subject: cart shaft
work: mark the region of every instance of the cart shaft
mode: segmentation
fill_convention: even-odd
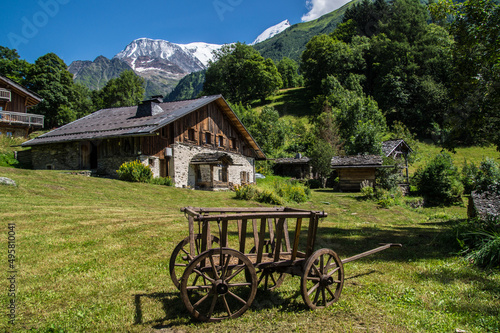
[[[375,253],[385,250],[391,247],[402,247],[402,245],[398,243],[389,243],[371,250],[361,253],[343,260],[342,261],[343,264],[356,260]]]

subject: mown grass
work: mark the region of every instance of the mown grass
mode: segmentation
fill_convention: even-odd
[[[457,329],[473,332],[500,331],[500,273],[496,271],[481,271],[469,265],[459,257],[453,227],[466,216],[466,207],[412,209],[398,206],[381,210],[373,202],[362,200],[358,194],[335,193],[328,190],[313,190],[311,200],[296,207],[326,211],[329,217],[321,221],[316,248],[331,248],[345,258],[375,247],[384,242],[396,242],[404,244],[402,249],[390,249],[345,265],[345,285],[340,301],[328,309],[310,311],[304,304],[300,295],[300,283],[297,277],[287,277],[282,287],[273,292],[259,291],[251,309],[239,318],[218,323],[198,323],[189,316],[168,274],[168,260],[175,245],[187,235],[187,220],[179,210],[183,206],[256,206],[261,204],[236,200],[233,193],[207,192],[71,175],[55,171],[32,171],[0,167],[0,175],[14,179],[18,187],[0,186],[0,210],[3,238],[7,239],[7,223],[16,223],[16,263],[18,270],[16,281],[16,319],[14,325],[8,324],[5,315],[0,322],[0,331],[73,332],[144,332],[156,330],[194,332],[263,331],[284,332],[293,331],[366,332],[453,332]],[[7,305],[7,281],[4,277],[0,285],[0,302]],[[2,270],[7,274],[7,255],[5,250]]]

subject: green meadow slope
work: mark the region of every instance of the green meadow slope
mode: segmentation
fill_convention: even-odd
[[[15,319],[11,325],[4,314],[0,322],[0,331],[72,332],[152,332],[161,329],[168,332],[289,331],[367,332],[453,332],[460,329],[469,332],[499,331],[500,327],[500,273],[477,270],[460,258],[453,227],[466,217],[466,206],[415,209],[398,206],[382,210],[374,202],[362,200],[358,194],[336,193],[326,190],[313,191],[310,201],[293,207],[325,211],[329,216],[320,222],[316,248],[332,248],[343,259],[375,247],[380,243],[395,242],[404,244],[402,249],[391,249],[345,265],[345,284],[340,301],[329,308],[311,311],[305,306],[300,295],[300,278],[288,276],[280,288],[272,292],[259,291],[251,308],[242,317],[218,323],[199,323],[191,319],[168,275],[168,260],[175,245],[187,236],[187,221],[179,209],[185,206],[259,206],[256,202],[236,201],[232,192],[206,192],[72,175],[57,171],[36,171],[0,167],[0,176],[16,180],[18,187],[0,185],[0,213],[5,247],[10,224],[15,233],[14,289]],[[3,278],[0,284],[0,302],[6,306],[13,298],[6,293],[13,285],[6,278],[9,271],[7,251],[3,251]],[[231,225],[229,247],[237,248],[236,227]]]

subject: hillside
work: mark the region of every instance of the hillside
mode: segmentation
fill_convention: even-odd
[[[0,331],[118,331],[141,332],[166,328],[186,332],[261,331],[317,331],[319,323],[326,330],[334,332],[388,332],[450,332],[458,329],[470,332],[494,331],[499,329],[500,301],[496,292],[500,283],[500,274],[496,272],[481,272],[455,256],[458,249],[453,228],[465,215],[466,207],[412,209],[400,206],[380,210],[374,202],[361,200],[357,194],[335,193],[323,190],[313,191],[311,201],[295,207],[325,211],[329,216],[321,221],[316,248],[332,248],[342,259],[373,248],[381,242],[401,242],[403,249],[391,249],[345,265],[345,283],[340,301],[327,309],[312,311],[305,307],[300,294],[300,278],[287,276],[283,285],[272,293],[259,290],[251,309],[239,318],[219,323],[197,323],[191,319],[168,275],[168,260],[175,245],[187,235],[187,221],[178,208],[185,206],[258,206],[256,202],[235,201],[231,192],[222,193],[198,191],[72,175],[54,171],[36,171],[0,168],[0,175],[16,180],[18,187],[0,186],[0,217],[14,227],[16,259],[16,319],[14,325],[8,325],[4,319],[0,324]],[[236,248],[235,230],[231,229],[229,245]],[[5,305],[11,299],[3,292],[0,299]],[[7,278],[0,285],[7,291]]]
[[[353,0],[338,9],[315,20],[307,22],[295,24],[279,34],[270,39],[264,41],[255,45],[254,48],[259,51],[264,58],[271,58],[276,62],[280,61],[283,57],[288,57],[299,62],[301,54],[304,50],[306,45],[313,36],[321,34],[328,34],[334,31],[337,25],[341,22],[346,9],[361,0]]]

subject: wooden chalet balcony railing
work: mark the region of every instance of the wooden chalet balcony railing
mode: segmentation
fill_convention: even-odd
[[[16,112],[10,111],[0,111],[0,124],[4,123],[13,124],[17,124],[43,127],[44,123],[44,116],[40,115],[25,113]]]

